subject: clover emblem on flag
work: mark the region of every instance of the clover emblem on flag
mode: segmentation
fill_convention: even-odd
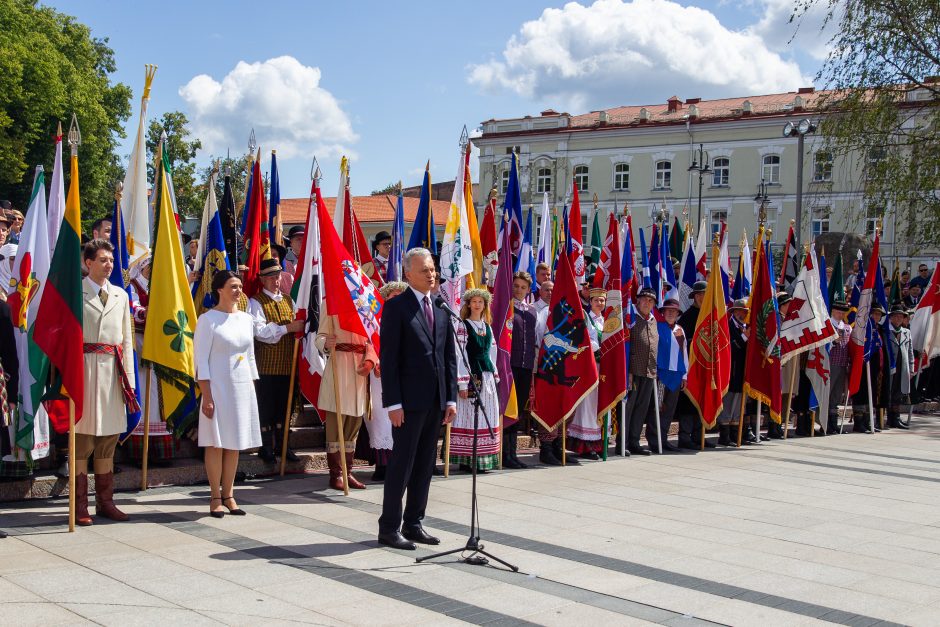
[[[170,346],[173,351],[181,353],[185,351],[185,338],[193,339],[193,333],[188,331],[188,317],[184,311],[177,311],[176,320],[166,320],[163,325],[163,333],[171,337]]]

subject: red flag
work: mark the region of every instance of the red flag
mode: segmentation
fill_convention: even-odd
[[[495,282],[498,265],[497,234],[495,217],[496,207],[496,199],[494,195],[486,206],[480,230],[480,238],[483,260],[483,267],[486,273],[487,285],[492,289]]]
[[[321,242],[321,267],[326,305],[326,315],[336,315],[340,328],[349,332],[369,338],[377,353],[380,347],[379,336],[379,321],[383,302],[374,285],[355,262],[350,253],[342,244],[324,204],[318,199],[318,212]]]
[[[532,415],[548,429],[552,430],[570,416],[582,399],[594,389],[598,381],[598,373],[592,350],[573,270],[567,256],[560,255],[546,332],[539,350],[537,369],[535,374]]]
[[[744,393],[769,407],[771,418],[774,422],[781,423],[781,374],[780,351],[778,344],[779,322],[775,292],[765,248],[763,227],[759,227],[754,270],[755,274],[749,302],[749,313],[750,335],[747,343],[746,364],[744,378]]]
[[[621,267],[619,233],[619,226],[616,218],[612,213],[609,218],[608,232],[601,251],[600,264],[595,275],[594,284],[603,286],[607,293],[606,307],[604,311],[605,320],[600,345],[600,371],[604,374],[600,377],[598,393],[598,415],[606,413],[626,396],[627,376],[624,343],[625,339],[624,332],[621,284]]]
[[[573,198],[572,205],[569,215],[570,258],[575,284],[580,286],[585,277],[585,263],[583,251],[583,237],[581,211],[577,183],[575,182],[573,189]]]
[[[325,363],[315,344],[314,339],[318,331],[322,301],[322,278],[320,252],[321,248],[319,230],[318,209],[323,203],[317,179],[312,182],[310,198],[305,222],[306,226],[300,255],[297,262],[291,296],[296,305],[295,319],[305,321],[304,329],[298,335],[301,342],[301,348],[298,352],[298,384],[305,398],[314,405],[318,404],[320,386]]]
[[[878,266],[879,252],[879,237],[876,231],[871,255],[862,290],[860,294],[854,326],[848,347],[850,360],[849,393],[854,394],[858,392],[865,367],[865,346],[876,277],[880,271]]]
[[[260,167],[260,150],[259,158],[254,161],[252,172],[252,193],[249,202],[244,239],[244,252],[245,258],[241,261],[246,267],[242,274],[243,290],[246,296],[250,298],[260,291],[261,285],[258,274],[260,270],[260,263],[262,259],[270,258],[270,247],[269,232],[267,226],[267,213],[265,196]]]
[[[690,345],[689,355],[690,361],[686,394],[698,410],[703,421],[709,428],[713,427],[721,410],[724,396],[728,389],[730,381],[730,340],[724,291],[720,272],[710,272],[708,280],[708,285]],[[719,248],[714,245],[712,259],[719,257]]]
[[[343,209],[343,244],[356,263],[377,287],[381,287],[384,283],[375,267],[370,248],[353,209],[347,178],[347,183],[344,194]]]

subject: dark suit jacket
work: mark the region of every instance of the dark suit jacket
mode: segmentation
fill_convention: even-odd
[[[17,403],[19,366],[16,349],[11,309],[6,302],[0,301],[0,362],[8,379],[6,385],[8,403]],[[0,380],[0,385],[4,384]]]
[[[729,319],[729,335],[731,347],[731,369],[728,393],[741,393],[743,390],[743,386],[746,362],[747,339],[734,321]]]
[[[436,408],[445,409],[448,402],[455,403],[457,398],[457,372],[456,349],[448,315],[436,307],[432,295],[432,310],[434,314],[434,329],[430,330],[415,293],[410,289],[385,303],[382,313],[380,332],[380,359],[383,405],[387,407],[400,404],[405,411],[429,411]]]

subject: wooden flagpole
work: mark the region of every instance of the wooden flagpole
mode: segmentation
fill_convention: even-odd
[[[68,439],[69,461],[69,474],[68,478],[69,486],[68,527],[70,533],[75,531],[76,511],[76,472],[75,445],[75,407],[73,399],[69,398],[69,430]]]
[[[621,402],[620,429],[621,456],[625,457],[627,456],[626,443],[626,432],[627,424],[625,412],[626,406],[626,398]]]
[[[560,426],[562,431],[561,435],[562,439],[562,456],[561,463],[562,461],[562,466],[566,466],[566,459],[567,455],[566,444],[566,423],[563,419]]]
[[[610,421],[609,422],[610,412],[605,412],[603,420],[603,431],[602,435],[603,443],[603,461],[607,461],[608,455],[608,433]]]
[[[789,384],[787,406],[785,414],[784,429],[784,433],[783,440],[787,439],[790,423],[790,418],[793,395],[793,390],[795,383],[798,365],[792,368],[791,376]]]
[[[145,386],[144,413],[142,418],[144,425],[143,445],[142,452],[141,483],[141,491],[146,491],[148,484],[149,431],[149,418],[151,394],[151,388],[152,378],[154,374],[152,365],[148,370]]]
[[[282,440],[280,474],[281,478],[285,475],[290,423],[294,398],[295,380],[297,373],[297,361],[300,341],[295,337],[293,345],[292,358],[291,363],[290,384],[287,401],[287,406],[285,414]]]
[[[870,371],[870,362],[866,362],[865,366],[866,370],[867,392],[869,408],[869,416],[870,420],[869,424],[871,429],[870,433],[875,434],[874,410]]]
[[[737,447],[742,447],[743,431],[743,424],[745,408],[746,398],[742,388],[740,407],[737,442]]]
[[[339,455],[343,478],[343,485],[344,495],[348,496],[349,492],[348,481],[348,469],[346,464],[345,451],[345,440],[343,418],[341,409],[340,396],[336,364],[336,351],[335,346],[331,353],[330,358],[332,373],[334,393],[335,414],[338,432],[340,453]]]
[[[452,424],[448,423],[445,428],[445,440],[443,444],[444,448],[443,470],[445,479],[449,477],[450,461],[450,445]]]
[[[845,402],[842,409],[839,413],[839,433],[842,435],[844,426],[845,418],[845,411],[848,406],[850,398],[850,394],[847,383],[846,388],[846,395]]]
[[[761,437],[760,433],[761,427],[761,416],[762,404],[760,400],[757,401],[756,424],[756,436],[757,444],[761,444]]]
[[[654,389],[653,387],[654,396],[655,418],[655,424],[658,452],[658,454],[662,455],[662,442],[660,416],[659,395],[658,390],[659,384],[658,377],[653,379],[654,383]],[[646,440],[650,440],[648,436]]]

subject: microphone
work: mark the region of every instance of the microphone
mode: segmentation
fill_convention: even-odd
[[[454,319],[460,320],[460,316],[439,296],[435,299],[435,306],[449,314]]]

